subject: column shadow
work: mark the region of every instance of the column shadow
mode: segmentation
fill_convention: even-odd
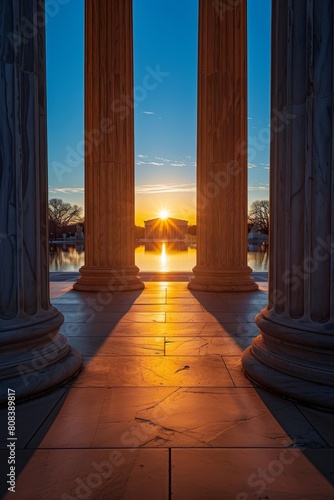
[[[255,384],[247,379],[249,385],[255,389],[262,401],[293,443],[290,447],[300,450],[312,465],[334,486],[333,452],[334,440],[334,414],[291,401],[279,394],[275,394]],[[203,309],[215,318],[217,326],[217,331],[215,335],[229,338],[235,343],[237,351],[246,349],[260,333],[254,321],[256,315],[266,304],[267,294],[262,291],[243,293],[224,293],[200,292],[190,291],[194,298],[202,305]],[[241,365],[241,353],[230,356],[225,355],[222,351],[220,354],[225,361],[234,358],[239,360],[234,365],[241,375],[245,375]],[[256,281],[264,281],[267,277],[262,275],[263,273],[254,273]],[[236,316],[234,322],[227,316],[233,312]],[[230,374],[232,379],[236,376],[235,372]],[[204,332],[200,337],[206,337]],[[242,388],[242,383],[236,385]],[[261,299],[257,303],[257,296]],[[228,370],[230,365],[226,363]]]
[[[64,314],[65,321],[59,331],[66,337],[71,347],[75,347],[83,356],[83,371],[88,360],[94,357],[101,349],[116,327],[142,293],[143,290],[129,292],[97,293],[77,292],[72,290],[52,300],[52,304]],[[21,473],[28,464],[41,443],[51,428],[69,395],[71,388],[77,383],[75,379],[47,393],[25,401],[17,402],[16,409],[16,451],[15,464],[16,480],[18,480]],[[7,408],[0,408],[0,427],[1,431],[0,450],[0,469],[4,477],[9,469],[8,459],[9,453],[6,434],[7,424]],[[0,485],[0,497],[4,498],[8,490],[8,485],[5,479]],[[103,316],[112,316],[110,321],[95,323],[96,318],[106,320]],[[67,275],[55,280],[65,282],[74,277]]]

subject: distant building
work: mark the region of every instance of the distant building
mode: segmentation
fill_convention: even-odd
[[[260,232],[255,224],[251,230],[248,234],[248,242],[251,244],[263,243],[267,243],[268,241],[268,235]]]
[[[188,232],[188,221],[168,217],[170,218],[165,219],[157,218],[145,221],[144,220],[145,228],[145,240],[184,240],[185,236]]]

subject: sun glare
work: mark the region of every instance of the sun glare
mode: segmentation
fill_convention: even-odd
[[[161,211],[160,209],[159,215],[160,219],[164,219],[163,220],[168,218],[169,216],[169,214],[167,210],[163,209]]]

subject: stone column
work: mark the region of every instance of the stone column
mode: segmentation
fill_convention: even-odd
[[[332,0],[274,0],[272,15],[272,89],[271,198],[269,304],[255,319],[261,333],[243,355],[243,365],[248,377],[257,383],[290,398],[320,407],[334,409],[334,228],[333,224],[334,202],[333,138],[334,122],[334,41],[333,32],[334,4]]]
[[[63,322],[63,315],[50,305],[48,275],[48,222],[46,116],[45,79],[45,43],[43,2],[36,0],[27,2],[12,0],[8,2],[2,2],[0,12],[0,225],[0,348],[1,356],[0,379],[0,403],[6,403],[8,389],[16,390],[16,399],[23,399],[48,391],[75,376],[81,367],[81,357],[76,351],[71,349],[64,337],[58,331]]]
[[[134,125],[132,11],[132,0],[86,0],[85,91],[85,142],[86,148],[85,163],[85,265],[80,270],[81,276],[73,288],[82,291],[123,291],[140,289],[144,287],[137,275],[139,270],[135,265],[134,204]]]
[[[209,291],[250,291],[258,288],[254,281],[250,276],[251,268],[247,266],[247,63],[246,0],[237,1],[226,9],[218,8],[220,3],[209,0],[200,0],[199,5],[198,127],[197,158],[197,266],[193,269],[195,276],[189,284],[190,289]]]

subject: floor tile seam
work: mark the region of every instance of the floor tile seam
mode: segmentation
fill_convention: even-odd
[[[33,434],[27,442],[24,448],[24,449],[28,449],[29,443],[33,440],[40,430],[46,423],[52,414],[59,405],[63,399],[63,401],[65,401],[70,389],[69,387],[64,386],[63,388],[64,392],[57,401],[52,407],[52,408],[48,413],[46,417],[40,424]],[[17,409],[19,408],[18,406]]]
[[[117,334],[113,335],[107,334],[97,334],[95,335],[87,335],[83,338],[99,339],[99,338],[111,340],[114,339],[126,339],[130,338],[141,339],[148,339],[152,338],[152,335],[140,335],[140,336],[132,334],[130,335],[124,335]],[[167,336],[165,335],[160,335],[162,334],[158,335],[154,335],[154,338],[163,338]],[[179,337],[182,338],[182,336]]]
[[[312,428],[320,437],[326,444],[329,447],[327,448],[331,448],[332,447],[325,437],[322,434],[314,425],[307,415],[304,414],[303,409],[304,408],[300,408],[299,405],[294,404],[295,408],[298,410],[301,415],[308,423]],[[305,411],[306,410],[309,408],[305,407]],[[334,449],[334,444],[333,447]]]
[[[170,358],[195,358],[202,359],[209,358],[218,357],[222,358],[223,356],[227,357],[231,357],[240,358],[242,354],[237,354],[225,355],[218,353],[216,354],[206,354],[202,355],[198,354],[172,354],[167,356]],[[119,355],[110,355],[110,357],[117,357],[122,358],[122,357],[126,358],[130,356],[137,358],[139,358],[143,356],[148,356],[150,355],[134,354],[124,354]],[[95,355],[93,359],[101,357],[109,357],[106,355]]]
[[[170,446],[168,449],[168,499],[171,500],[172,500],[173,493],[172,486],[173,488],[172,470],[172,450]]]
[[[127,333],[115,335],[111,333],[103,335],[87,335],[81,336],[75,335],[71,335],[66,332],[62,333],[69,339],[82,339],[99,338],[103,338],[106,340],[110,338],[130,338],[125,334]],[[225,338],[234,339],[228,334],[223,335],[215,334],[205,334],[204,336],[199,332],[190,336],[195,339],[204,337],[208,338],[227,339]],[[149,335],[138,335],[134,336],[138,339],[143,338],[155,338],[165,336],[158,333],[154,334]],[[247,338],[254,339],[257,335],[240,335],[236,338]],[[188,333],[187,335],[179,335],[178,338],[181,339],[189,337]],[[165,335],[166,337],[170,337],[170,335]]]
[[[99,338],[101,337],[106,339],[113,338],[120,338],[126,339],[130,337],[130,335],[123,334],[121,335],[113,335],[112,332],[108,335],[102,334],[103,335],[86,334],[81,336],[77,335],[71,335],[66,332],[62,333],[69,339],[84,339]],[[161,337],[162,335],[158,333],[156,334],[153,333],[152,335],[131,335],[131,337],[135,337],[136,339],[141,338],[152,338]],[[211,334],[205,334],[204,337],[209,338],[233,338],[229,334],[223,335]],[[258,335],[236,335],[237,338],[248,338],[253,339]],[[194,338],[201,337],[201,332],[199,332],[190,336]],[[181,338],[186,338],[190,335],[183,335],[177,334],[176,337]],[[167,334],[167,337],[174,338],[174,335]],[[164,322],[159,324],[165,324]],[[142,324],[147,324],[146,322]]]
[[[237,388],[236,384],[233,378],[227,365],[223,356],[222,355],[218,355],[220,356],[225,367],[229,375],[234,387]],[[236,356],[239,357],[241,356]]]
[[[113,386],[109,385],[87,386],[80,385],[82,386],[64,387],[67,389],[104,389],[108,390],[115,389],[159,389],[157,388],[166,389],[172,389],[176,388],[185,389],[190,389],[207,390],[220,389],[225,390],[227,389],[232,390],[238,390],[239,393],[242,390],[253,390],[256,394],[256,389],[252,386],[235,385],[217,386],[196,386],[182,385],[179,384],[175,385],[141,385],[143,386],[135,385],[121,385]]]
[[[223,445],[215,446],[211,445],[203,446],[179,446],[181,445],[171,446],[170,443],[168,445],[150,446],[124,447],[120,446],[86,447],[88,446],[64,447],[43,447],[41,446],[29,448],[15,449],[18,451],[65,451],[76,450],[80,451],[85,450],[92,451],[115,450],[128,450],[132,452],[139,450],[169,450],[167,449],[176,450],[191,450],[200,451],[204,450],[208,451],[227,450],[251,450],[255,451],[262,450],[282,450],[291,449],[298,450],[302,452],[307,451],[329,451],[328,448],[315,448],[295,447],[293,448],[289,446],[280,445],[274,446],[245,446],[239,445],[221,446]],[[6,451],[5,449],[1,450],[0,451]],[[330,449],[334,451],[334,448]]]
[[[119,356],[118,354],[106,354],[104,355],[102,354],[97,357],[104,358],[110,358],[123,357],[125,358],[133,356],[131,354]],[[164,357],[168,357],[168,355],[166,355],[162,352],[163,353],[153,354],[145,354],[139,355],[146,358],[147,357],[157,357],[161,356]],[[90,361],[96,357],[95,355],[85,354],[84,353],[80,351],[82,356],[84,360]]]

